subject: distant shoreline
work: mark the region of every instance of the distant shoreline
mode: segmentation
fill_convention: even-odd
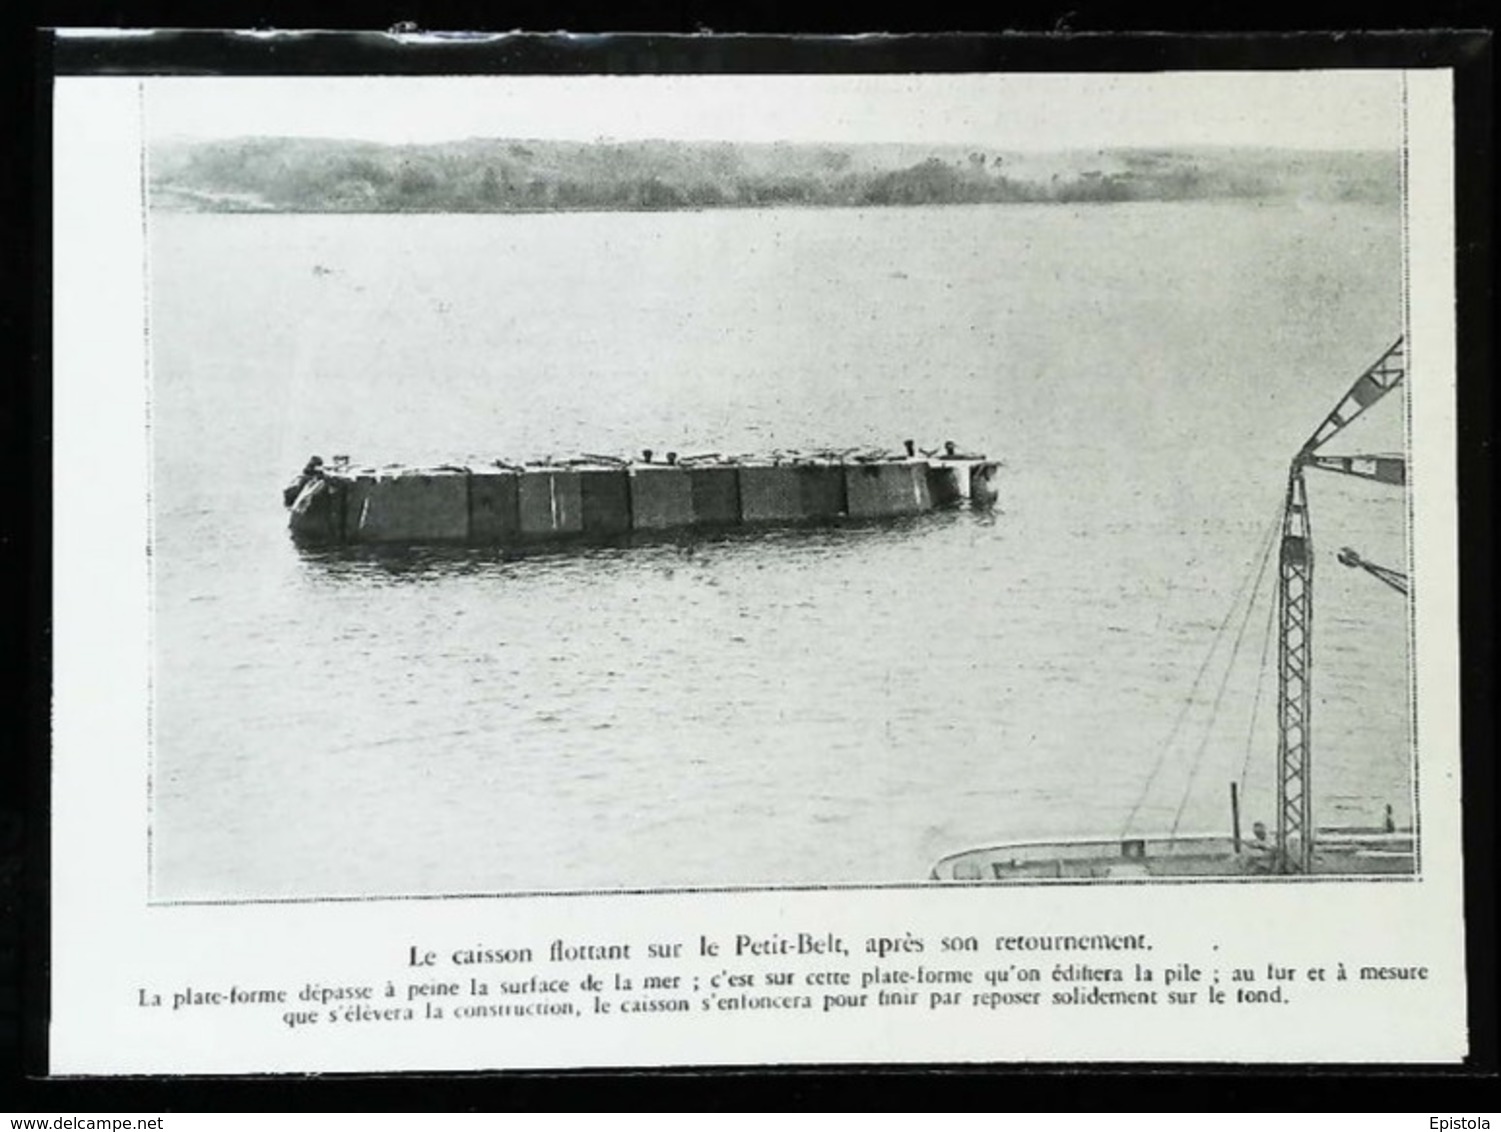
[[[585,143],[490,139],[419,147],[287,138],[243,138],[230,141],[158,144],[150,155],[150,206],[163,211],[323,214],[532,214],[554,212],[661,212],[780,207],[806,208],[986,204],[1080,204],[1171,201],[1295,199],[1396,204],[1400,195],[1396,153],[1343,153],[1222,149],[1012,153],[949,146],[887,145],[835,146],[649,142]]]
[[[698,214],[712,212],[784,211],[793,212],[868,210],[954,209],[996,207],[1022,207],[1045,208],[1074,207],[1099,208],[1126,205],[1180,204],[1229,205],[1285,205],[1308,203],[1361,205],[1372,208],[1392,207],[1387,202],[1355,199],[1345,200],[1287,197],[1245,197],[1230,197],[1073,201],[920,202],[878,205],[866,203],[791,203],[759,204],[737,203],[708,206],[522,207],[482,209],[466,208],[376,208],[372,209],[259,207],[182,207],[151,200],[147,205],[152,212],[192,215],[241,216],[517,216],[607,214]]]

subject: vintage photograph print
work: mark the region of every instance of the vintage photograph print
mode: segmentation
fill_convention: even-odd
[[[1408,483],[1403,75],[1375,70],[1131,74],[145,78],[140,87],[145,139],[151,567],[150,901],[159,904],[408,896],[964,884],[1275,882],[1314,874],[1387,881],[1419,876]]]

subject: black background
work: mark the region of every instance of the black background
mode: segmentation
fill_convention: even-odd
[[[1190,12],[1150,6],[1013,4],[986,20],[930,4],[898,13],[865,7],[835,14],[792,5],[639,4],[610,12],[573,5],[301,4],[51,4],[8,10],[3,85],[6,155],[3,338],[11,363],[0,448],[9,460],[0,519],[0,559],[15,601],[2,629],[11,678],[0,683],[0,718],[13,728],[0,767],[0,1109],[45,1113],[296,1110],[777,1109],[1179,1110],[1392,1110],[1452,1114],[1496,1109],[1495,762],[1494,445],[1491,8],[1453,2],[1394,8],[1303,3],[1293,12],[1205,3]],[[53,73],[496,73],[1260,69],[1427,66],[1456,68],[1463,768],[1471,1059],[1464,1067],[988,1066],[787,1067],[710,1070],[191,1079],[56,1080],[46,1078],[48,793],[50,738],[50,83]],[[54,41],[43,27],[202,27],[210,15],[214,27],[378,30],[408,20],[425,29],[651,33],[586,39],[519,38],[496,45],[397,46],[384,35],[309,34],[295,39],[252,40],[192,31],[124,41]],[[920,33],[852,42],[827,35],[870,32]]]

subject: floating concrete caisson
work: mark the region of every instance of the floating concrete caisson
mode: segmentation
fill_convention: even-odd
[[[358,543],[465,543],[469,535],[468,474],[457,471],[403,470],[392,474],[360,475],[347,484],[344,491],[343,540]]]
[[[844,465],[840,463],[825,463],[795,464],[799,480],[801,507],[801,520],[830,520],[849,513],[846,498]]]
[[[908,457],[868,455],[853,459],[782,457],[772,460],[701,458],[666,463],[593,457],[564,464],[449,466],[434,468],[353,468],[342,456],[326,467],[316,456],[284,493],[291,530],[300,542],[322,544],[454,544],[503,547],[576,538],[612,539],[638,532],[867,520],[918,514],[956,505],[967,497],[976,507],[993,504],[995,464],[982,457],[949,453],[936,459],[915,455],[909,445]]]
[[[481,545],[505,545],[517,542],[521,534],[519,503],[520,471],[492,468],[477,468],[470,475],[469,542]]]
[[[848,502],[848,513],[853,517],[875,517],[921,513],[933,509],[933,502],[929,487],[929,468],[927,464],[907,463],[866,463],[845,467],[844,472]]]
[[[526,467],[519,480],[518,501],[521,534],[526,540],[549,539],[583,533],[583,511],[581,478],[579,472],[546,468]]]
[[[801,520],[803,516],[802,492],[796,466],[779,464],[770,466],[743,466],[738,471],[742,522],[788,522]]]
[[[694,524],[700,526],[731,526],[741,523],[742,513],[739,469],[731,464],[705,467],[692,467],[687,471]]]
[[[966,496],[960,485],[960,466],[952,463],[935,462],[927,465],[926,473],[929,502],[935,508],[942,508],[959,504]]]
[[[637,530],[669,530],[691,526],[694,521],[694,507],[691,476],[687,469],[675,465],[663,466],[646,465],[633,469],[630,475],[630,498],[633,528]]]
[[[632,529],[632,510],[630,480],[624,467],[582,469],[578,472],[583,532],[591,535],[606,536],[622,534]]]

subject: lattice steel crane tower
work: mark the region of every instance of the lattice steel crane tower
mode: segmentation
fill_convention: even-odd
[[[1312,871],[1315,832],[1311,788],[1311,717],[1313,546],[1304,475],[1305,468],[1312,467],[1401,486],[1406,484],[1406,464],[1403,455],[1321,456],[1319,449],[1398,385],[1406,375],[1403,339],[1399,338],[1354,384],[1291,460],[1286,491],[1279,556],[1278,744],[1276,866],[1278,872],[1307,874]],[[1353,550],[1343,549],[1339,561],[1365,570],[1406,594],[1407,576],[1363,560]]]

